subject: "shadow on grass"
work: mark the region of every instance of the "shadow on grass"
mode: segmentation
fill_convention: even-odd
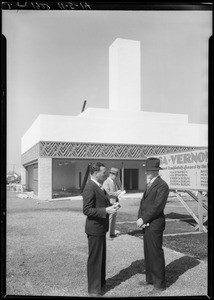
[[[167,288],[169,287],[176,282],[179,278],[181,276],[190,269],[196,267],[200,262],[196,259],[189,256],[184,256],[180,258],[175,260],[166,266],[166,272],[165,270],[166,278],[166,284]],[[145,274],[145,263],[144,259],[140,260],[137,260],[133,262],[130,266],[120,271],[119,273],[112,277],[107,279],[104,294],[115,288],[117,286],[129,279],[133,276],[137,274]]]
[[[133,276],[137,274],[141,274],[145,273],[144,268],[145,270],[145,264],[144,259],[140,259],[142,260],[137,260],[133,262],[132,262],[130,266],[120,271],[119,273],[112,277],[107,279],[106,282],[106,286],[105,293],[106,293],[112,289],[119,285],[123,282],[129,279]]]
[[[166,282],[167,288],[169,287],[178,280],[178,278],[182,275],[187,271],[192,268],[196,267],[200,262],[196,259],[189,256],[184,256],[180,258],[173,261],[169,264],[166,267]]]
[[[188,223],[190,225],[195,227],[197,224],[197,223],[194,218],[190,215],[186,214],[182,214],[174,213],[175,212],[171,213],[165,215],[166,219],[173,219],[182,221]],[[202,224],[204,225],[208,225],[208,221],[207,220]]]
[[[191,216],[187,214],[182,214],[171,212],[172,213],[165,214],[166,219],[180,219],[187,218],[191,218]]]

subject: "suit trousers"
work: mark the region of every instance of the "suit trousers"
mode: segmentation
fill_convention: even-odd
[[[112,236],[110,235],[115,235],[116,218],[117,213],[113,214],[110,214],[109,217],[109,235]]]
[[[89,252],[87,264],[87,268],[88,288],[88,292],[97,294],[101,293],[102,286],[106,283],[105,277],[106,275],[106,235],[98,236],[88,235],[88,246]]]
[[[165,288],[166,283],[165,282],[165,262],[164,253],[162,248],[163,238],[163,231],[161,230],[151,230],[150,228],[146,228],[144,231],[144,253],[146,269],[146,281],[154,285],[154,287],[159,288]]]

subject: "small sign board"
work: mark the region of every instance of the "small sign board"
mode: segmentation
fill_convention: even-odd
[[[203,149],[199,150],[189,151],[184,152],[174,153],[163,155],[156,155],[160,160],[160,166],[165,170],[160,170],[160,174],[162,178],[166,181],[170,189],[193,190],[204,191],[208,191],[208,149]]]

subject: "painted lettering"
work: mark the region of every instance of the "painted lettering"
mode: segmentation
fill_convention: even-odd
[[[173,164],[174,164],[176,160],[176,156],[172,155],[170,156]]]
[[[197,162],[197,153],[193,154],[195,153],[191,153],[192,162],[198,163]]]
[[[189,154],[184,154],[184,163],[191,163],[191,155]]]
[[[183,162],[183,155],[177,155],[177,162],[178,164],[182,164]]]
[[[166,156],[162,157],[159,157],[161,164],[165,164],[168,165],[168,162]]]

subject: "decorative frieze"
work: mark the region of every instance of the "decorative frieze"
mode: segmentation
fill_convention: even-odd
[[[98,143],[100,144],[86,143],[58,142],[53,142],[41,141],[26,152],[22,156],[22,164],[24,165],[40,157],[64,158],[93,159],[121,159],[126,160],[135,159],[133,160],[146,159],[148,156],[157,155],[185,151],[197,150],[197,147],[177,146],[151,145],[145,145],[111,144],[106,144]]]
[[[39,155],[39,143],[36,144],[23,154],[21,156],[21,161],[22,165],[25,165],[29,163],[38,159]]]

